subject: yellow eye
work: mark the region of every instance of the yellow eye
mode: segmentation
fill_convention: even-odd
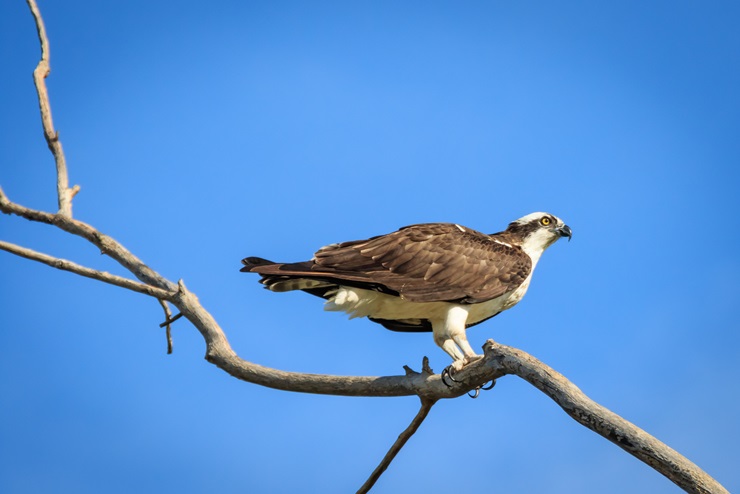
[[[547,226],[551,223],[551,219],[548,217],[542,217],[540,221],[540,222],[543,226]]]

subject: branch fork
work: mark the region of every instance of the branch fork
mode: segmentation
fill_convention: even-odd
[[[349,396],[418,396],[421,402],[419,411],[410,424],[399,436],[379,465],[358,492],[368,492],[403,446],[416,431],[438,400],[457,397],[508,374],[514,374],[527,381],[552,399],[575,420],[609,440],[658,471],[687,492],[698,493],[728,493],[720,484],[684,457],[634,425],[594,402],[562,375],[527,353],[489,340],[484,346],[484,357],[469,364],[455,374],[456,382],[449,389],[432,370],[426,357],[422,360],[422,372],[417,372],[404,365],[405,375],[377,377],[371,376],[339,376],[288,372],[263,366],[241,359],[231,347],[222,328],[181,280],[176,284],[163,277],[144,263],[117,241],[87,224],[72,218],[72,200],[79,190],[79,186],[69,187],[66,163],[58,132],[54,129],[45,79],[50,72],[48,41],[42,19],[35,0],[26,0],[36,22],[41,49],[41,58],[34,72],[44,135],[56,162],[59,211],[55,214],[31,209],[10,201],[0,187],[0,211],[36,222],[48,224],[87,240],[131,273],[138,281],[93,269],[0,240],[0,249],[12,254],[152,297],[158,300],[164,310],[168,335],[168,347],[171,352],[170,324],[181,316],[186,317],[202,335],[206,343],[206,359],[234,377],[255,384],[288,391]],[[173,317],[168,303],[177,308],[181,314]]]

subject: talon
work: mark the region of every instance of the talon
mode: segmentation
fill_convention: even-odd
[[[445,367],[441,373],[441,379],[444,384],[449,388],[453,387],[452,386],[452,385],[448,383],[445,377],[448,376],[452,379],[449,372],[448,367]]]
[[[448,388],[452,386],[451,385],[447,383],[447,382],[445,378],[446,374],[448,373],[447,368],[444,368],[440,375],[441,375],[441,379],[442,381]]]
[[[476,387],[474,391],[476,393],[473,395],[471,395],[469,391],[467,394],[469,394],[467,395],[474,399],[478,398],[480,391],[481,387]]]
[[[452,366],[448,371],[448,375],[451,380],[456,383],[460,383],[461,382],[454,378],[452,371]]]
[[[491,389],[495,386],[496,382],[495,380],[492,380],[489,386],[484,386],[480,387],[480,389],[485,390],[487,390],[486,391]]]
[[[442,380],[447,387],[452,387],[452,385],[447,382],[445,378],[446,377],[448,377],[452,382],[456,383],[460,383],[461,381],[456,380],[453,376],[452,372],[454,368],[453,364],[451,364],[443,369],[441,376]]]

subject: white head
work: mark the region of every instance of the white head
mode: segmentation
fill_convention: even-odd
[[[535,265],[542,253],[546,249],[561,237],[568,237],[569,241],[572,236],[572,230],[559,218],[551,214],[543,212],[536,212],[527,215],[509,224],[508,228],[504,233],[512,237],[532,259]]]

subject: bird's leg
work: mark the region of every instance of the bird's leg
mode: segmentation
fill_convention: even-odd
[[[447,334],[451,337],[456,347],[462,351],[463,355],[463,359],[457,359],[453,364],[454,371],[459,371],[466,365],[471,362],[483,357],[475,353],[468,341],[466,335],[466,323],[468,315],[468,310],[460,306],[455,306],[448,311],[445,325]]]
[[[452,339],[445,339],[439,346],[447,353],[453,358],[453,362],[460,362],[464,361],[465,357]],[[459,367],[462,368],[462,366]]]
[[[435,342],[447,353],[453,358],[453,363],[442,371],[442,378],[444,383],[449,386],[445,378],[447,377],[454,382],[458,382],[453,378],[453,373],[459,371],[468,363],[481,358],[482,356],[476,354],[467,340],[466,335],[466,323],[468,312],[466,309],[460,306],[452,306],[448,312],[444,321],[433,321],[432,325]]]
[[[453,361],[462,360],[465,356],[456,345],[452,338],[445,321],[443,320],[436,320],[432,322],[433,335],[435,343],[443,349],[446,353],[452,357]]]
[[[446,380],[447,376],[452,382],[457,382],[452,375],[454,370],[458,370],[463,367],[465,358],[463,354],[457,347],[452,339],[447,339],[438,345],[453,358],[453,363],[444,368],[441,374],[442,382],[449,387],[452,387]]]
[[[453,340],[458,347],[463,351],[464,355],[464,365],[480,359],[482,358],[482,355],[476,354],[472,348],[467,340],[466,335],[464,330],[459,333],[453,333],[452,336]]]
[[[433,321],[432,324],[435,343],[443,349],[447,354],[451,356],[454,362],[462,362],[465,357],[448,333],[444,321]],[[454,383],[455,381],[451,374],[452,365],[451,365],[442,370],[441,376],[443,383],[449,387],[451,386],[446,379],[448,376]]]

